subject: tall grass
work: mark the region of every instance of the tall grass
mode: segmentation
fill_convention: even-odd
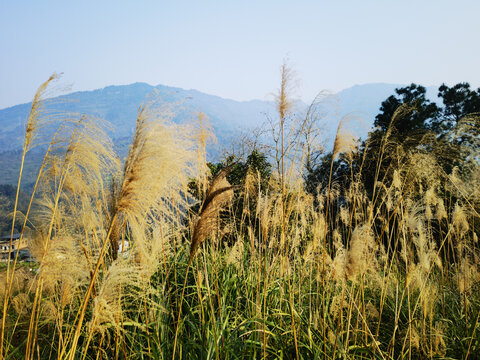
[[[280,146],[279,171],[266,180],[251,168],[241,186],[229,185],[229,167],[218,174],[207,174],[205,141],[209,136],[201,114],[198,127],[172,124],[162,111],[149,103],[138,110],[136,133],[124,164],[114,155],[112,143],[105,134],[105,123],[81,115],[64,119],[48,150],[37,181],[34,209],[25,214],[32,226],[24,231],[39,265],[33,272],[15,262],[3,274],[1,359],[154,359],[353,358],[476,358],[480,355],[478,239],[480,167],[471,153],[469,171],[444,173],[431,153],[403,153],[400,145],[389,143],[388,132],[377,158],[377,167],[383,166],[385,150],[395,148],[399,161],[388,165],[393,181],[376,176],[372,197],[362,186],[360,173],[352,173],[349,188],[342,188],[330,177],[327,187],[314,195],[305,192],[299,171],[286,171],[285,145]],[[288,71],[284,67],[278,105],[281,125],[291,102],[287,95]],[[340,127],[336,137],[334,157],[351,152],[353,144]],[[302,160],[297,160],[291,167],[301,168]],[[192,180],[198,191],[190,192]]]

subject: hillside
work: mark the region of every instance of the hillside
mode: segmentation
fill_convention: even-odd
[[[149,97],[155,98],[159,105],[166,104],[174,104],[174,122],[181,122],[191,119],[198,111],[202,111],[208,115],[215,130],[223,133],[237,130],[243,127],[250,127],[264,120],[262,113],[272,107],[271,103],[256,100],[245,102],[240,102],[202,93],[195,90],[187,90],[159,85],[155,87],[144,83],[136,83],[131,85],[109,86],[102,89],[90,91],[75,92],[58,98],[54,103],[55,108],[64,110],[68,112],[90,114],[106,120],[112,124],[114,128],[113,138],[119,138],[132,135],[134,130],[137,109]],[[5,150],[12,150],[20,148],[22,143],[24,123],[31,105],[27,103],[0,110],[0,147]]]
[[[200,111],[204,112],[209,118],[219,142],[209,147],[209,153],[212,158],[217,158],[220,149],[228,147],[232,140],[239,132],[248,130],[261,125],[269,115],[275,117],[275,108],[273,102],[257,100],[241,102],[203,93],[196,90],[189,90],[161,85],[154,86],[144,83],[135,83],[130,85],[110,86],[98,90],[75,92],[56,99],[52,103],[55,108],[66,112],[90,114],[106,120],[112,124],[113,130],[109,135],[113,138],[121,155],[125,153],[129,140],[134,131],[137,109],[146,99],[155,98],[159,105],[170,104],[173,111],[173,121],[179,123],[191,120]],[[357,119],[361,119],[355,127],[356,134],[363,138],[367,135],[382,101],[394,92],[395,88],[402,85],[377,83],[377,84],[356,85],[331,96],[324,100],[323,109],[325,116],[320,120],[327,148],[331,144],[339,121],[344,115],[354,115]],[[25,123],[31,104],[27,103],[0,110],[0,165],[2,169],[0,184],[12,184],[16,182]],[[34,175],[36,166],[41,156],[41,152],[33,152],[27,160],[25,172],[26,182]],[[299,101],[297,114],[301,117],[307,105]],[[435,93],[429,87],[430,97]]]

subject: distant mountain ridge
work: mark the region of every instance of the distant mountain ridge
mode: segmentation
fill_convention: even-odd
[[[62,101],[56,101],[54,105],[56,109],[68,112],[89,114],[104,119],[113,125],[114,129],[111,138],[120,138],[133,135],[138,107],[144,103],[148,95],[155,93],[155,100],[159,105],[166,104],[175,104],[173,120],[179,123],[193,118],[200,110],[209,116],[210,121],[218,136],[244,128],[254,126],[265,119],[261,112],[273,108],[273,103],[256,100],[241,102],[221,98],[217,96],[205,94],[195,90],[188,90],[160,85],[154,86],[144,83],[135,83],[130,85],[110,86],[98,90],[76,92],[59,97]],[[14,150],[21,147],[23,141],[25,122],[32,103],[27,103],[0,110],[0,147],[4,150]]]
[[[209,151],[215,155],[219,148],[226,146],[241,131],[247,131],[264,123],[268,116],[275,116],[275,104],[271,101],[254,100],[248,101],[237,101],[203,93],[196,90],[189,90],[161,85],[154,86],[144,83],[135,83],[128,85],[112,86],[90,91],[80,91],[61,96],[62,101],[54,101],[55,109],[67,112],[88,114],[104,119],[113,125],[113,131],[109,135],[117,142],[126,144],[133,134],[135,127],[137,111],[140,105],[145,102],[148,96],[153,94],[158,104],[174,104],[172,121],[180,123],[192,120],[200,110],[208,116],[217,137],[219,145],[210,147]],[[403,86],[399,84],[386,84],[379,83],[353,86],[325,99],[325,117],[321,119],[327,145],[332,142],[340,119],[346,115],[354,115],[364,120],[354,130],[358,136],[365,138],[379,110],[381,102],[394,93],[395,88]],[[18,172],[15,162],[23,144],[25,124],[32,104],[28,103],[0,109],[0,167],[4,170],[0,171],[0,183],[12,183]],[[297,105],[300,116],[308,106],[300,101]],[[428,88],[429,96],[435,99],[434,88]]]

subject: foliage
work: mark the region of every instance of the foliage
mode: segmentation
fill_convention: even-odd
[[[14,209],[13,204],[14,206],[16,191],[16,187],[12,185],[0,185],[0,234],[3,236],[9,234],[12,226],[12,214]],[[28,205],[29,196],[24,192],[20,192],[18,209],[20,212],[24,212]],[[17,219],[15,223],[14,230],[16,232],[20,231],[22,225],[21,221]]]

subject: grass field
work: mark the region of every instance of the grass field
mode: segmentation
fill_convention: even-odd
[[[372,193],[365,191],[358,172],[352,171],[350,185],[345,189],[330,179],[328,185],[314,194],[306,192],[302,177],[303,152],[299,144],[293,154],[285,154],[283,127],[289,102],[284,71],[278,102],[281,136],[280,158],[269,179],[251,167],[240,183],[231,185],[231,167],[210,171],[206,163],[205,144],[211,135],[202,115],[193,126],[170,124],[157,108],[147,105],[139,109],[135,136],[123,164],[117,158],[99,120],[80,115],[57,116],[58,131],[50,143],[33,190],[31,207],[18,217],[24,221],[24,234],[38,263],[35,272],[17,262],[1,267],[1,301],[2,317],[0,359],[385,359],[480,358],[478,239],[480,169],[474,160],[469,172],[446,174],[436,167],[436,158],[430,153],[407,154],[402,162],[390,167],[391,181],[376,176]],[[43,94],[53,77],[36,93],[28,123],[22,163],[36,143],[46,143],[41,137],[43,122],[52,120],[42,112]],[[350,140],[339,129],[332,157],[347,156],[352,150]],[[381,166],[384,153],[378,152],[377,166]]]

